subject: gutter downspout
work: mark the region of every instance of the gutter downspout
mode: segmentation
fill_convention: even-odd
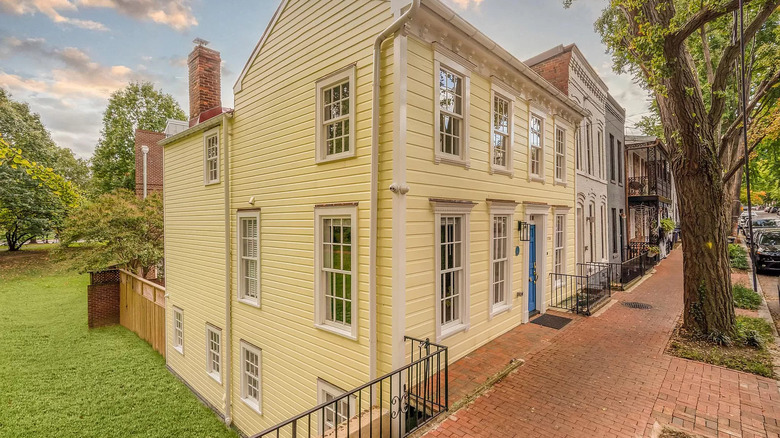
[[[231,377],[232,337],[231,338],[232,318],[231,267],[231,251],[230,192],[229,155],[230,121],[232,117],[226,112],[222,117],[223,158],[224,204],[225,262],[225,366],[225,390],[224,411],[225,415],[224,420],[227,426],[230,426],[232,422],[231,410],[232,404],[232,381]]]
[[[141,148],[143,155],[143,199],[147,199],[147,167],[148,159],[149,147],[144,144]]]
[[[373,52],[372,111],[372,121],[370,211],[369,276],[369,380],[375,379],[377,374],[376,308],[377,264],[378,197],[379,149],[379,133],[381,78],[381,47],[383,42],[402,27],[420,7],[420,0],[412,0],[411,7],[399,17],[387,28],[380,33],[375,40]]]

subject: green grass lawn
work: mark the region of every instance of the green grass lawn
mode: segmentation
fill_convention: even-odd
[[[49,260],[50,245],[32,245],[17,253],[0,250],[0,437],[137,437],[237,437],[234,432],[226,428],[216,415],[206,407],[177,379],[166,370],[164,359],[133,333],[119,326],[94,329],[87,329],[87,305],[86,288],[89,277],[66,270],[61,263]]]

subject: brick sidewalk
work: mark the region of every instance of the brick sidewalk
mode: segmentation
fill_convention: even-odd
[[[677,250],[658,266],[656,273],[630,292],[615,294],[619,301],[637,301],[653,305],[649,310],[633,309],[616,304],[599,316],[577,319],[562,330],[539,337],[538,345],[513,344],[512,339],[523,339],[519,333],[524,331],[553,330],[527,324],[498,339],[500,347],[485,346],[503,359],[518,355],[527,362],[469,406],[455,413],[425,436],[432,437],[647,437],[654,422],[669,424],[710,437],[729,437],[780,436],[780,393],[774,380],[671,357],[662,353],[682,311],[682,252]],[[451,366],[452,385],[457,388],[454,382],[460,363]],[[528,336],[524,339],[533,343],[537,336]],[[501,357],[499,349],[506,349]]]

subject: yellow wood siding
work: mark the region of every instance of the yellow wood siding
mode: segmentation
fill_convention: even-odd
[[[201,131],[164,148],[164,182],[166,291],[169,295],[166,305],[166,312],[168,365],[210,404],[223,413],[224,387],[206,373],[206,322],[224,330],[225,313],[224,309],[224,180],[218,184],[204,186],[204,137]],[[184,355],[173,348],[173,305],[183,310]],[[223,365],[225,343],[223,338],[221,344]],[[223,153],[220,134],[220,156]]]
[[[350,2],[297,0],[289,1],[244,79],[241,92],[236,95],[231,148],[231,192],[233,239],[233,415],[236,425],[246,433],[258,432],[314,406],[317,402],[316,381],[321,378],[341,388],[350,389],[367,381],[369,376],[368,312],[369,196],[371,130],[372,50],[375,36],[392,21],[389,2],[373,1]],[[358,252],[357,331],[357,341],[316,328],[314,324],[314,211],[317,204],[357,202],[358,241],[353,249]],[[315,164],[315,82],[351,64],[355,64],[355,158]],[[247,202],[252,195],[260,214],[261,308],[253,307],[236,300],[235,208],[251,207]],[[250,408],[241,400],[239,340],[244,340],[262,349],[262,416]],[[384,96],[381,120],[391,128],[382,130],[383,149],[387,150],[392,134],[392,96]],[[384,54],[383,85],[392,90],[392,43],[388,43]],[[388,261],[380,263],[380,276],[389,277]],[[388,169],[389,162],[383,159],[382,168]]]
[[[489,173],[489,144],[491,97],[491,80],[471,71],[470,78],[470,104],[468,157],[471,168],[447,164],[434,164],[434,88],[434,53],[431,46],[414,38],[409,38],[408,73],[408,179],[411,190],[408,195],[407,250],[407,282],[406,335],[435,339],[435,306],[437,302],[434,224],[434,214],[428,198],[469,200],[477,203],[470,215],[470,289],[470,329],[442,340],[450,349],[450,359],[455,360],[520,323],[527,296],[517,297],[516,293],[527,288],[528,269],[524,264],[527,244],[519,242],[516,230],[510,247],[521,246],[521,256],[512,256],[513,272],[511,292],[513,296],[512,309],[489,319],[489,208],[485,199],[500,199],[521,202],[539,202],[551,205],[574,206],[574,163],[573,136],[571,126],[567,127],[567,186],[553,184],[554,168],[554,116],[547,114],[544,125],[544,155],[545,183],[528,181],[528,102],[518,97],[514,106],[513,177]],[[566,266],[569,272],[574,271],[574,212],[572,208],[567,218],[567,239]],[[546,225],[547,235],[538,239],[546,241],[546,273],[552,270],[554,212],[551,208]],[[518,220],[526,220],[522,203],[515,209],[513,229]]]

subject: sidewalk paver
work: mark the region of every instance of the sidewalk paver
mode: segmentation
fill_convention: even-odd
[[[511,337],[500,337],[507,356],[518,354],[526,363],[471,404],[453,414],[426,435],[433,437],[640,437],[648,435],[655,421],[709,437],[776,437],[780,431],[780,392],[774,380],[669,356],[663,352],[682,310],[682,253],[677,249],[656,268],[657,272],[630,292],[615,294],[619,301],[637,301],[650,304],[653,308],[645,310],[629,308],[618,303],[599,316],[579,319],[562,330],[550,334],[546,342],[531,347],[518,342],[518,350],[512,351]],[[451,366],[451,388],[458,375],[459,361]],[[510,332],[517,339],[530,323]],[[534,342],[533,335],[526,340]]]

